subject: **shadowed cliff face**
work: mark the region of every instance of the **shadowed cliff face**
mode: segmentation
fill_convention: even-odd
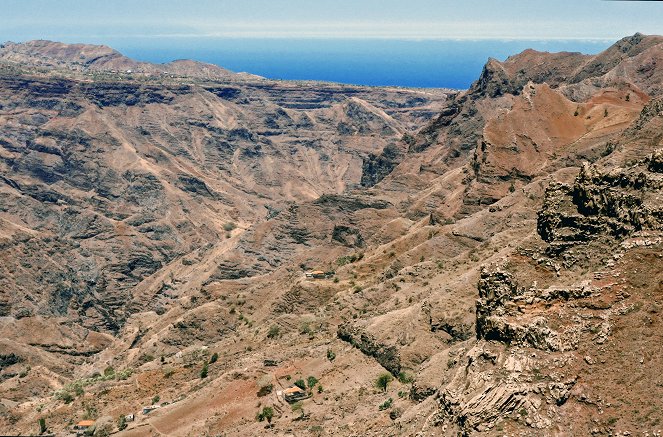
[[[657,316],[661,307],[661,140],[660,59],[663,49],[660,37],[634,35],[596,56],[526,51],[501,62],[490,60],[476,83],[464,93],[270,81],[188,61],[159,66],[135,62],[106,47],[39,42],[4,45],[0,54],[0,431],[30,433],[41,416],[59,433],[68,422],[90,414],[113,433],[117,416],[136,412],[158,397],[169,404],[138,419],[119,435],[233,433],[252,436],[264,433],[264,422],[255,421],[258,406],[273,406],[273,432],[345,435],[619,435],[656,430],[663,417],[655,407],[662,394],[657,379],[663,365],[657,354],[662,329]],[[318,380],[296,414],[277,393],[309,375]]]

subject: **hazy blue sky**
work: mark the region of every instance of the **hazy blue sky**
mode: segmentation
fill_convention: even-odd
[[[0,40],[20,41],[39,38],[66,41],[102,41],[106,39],[173,36],[180,37],[240,37],[263,38],[267,37],[304,38],[320,37],[426,39],[557,39],[615,39],[637,32],[663,34],[663,2],[604,1],[596,0],[454,0],[138,0],[1,0],[0,5]]]

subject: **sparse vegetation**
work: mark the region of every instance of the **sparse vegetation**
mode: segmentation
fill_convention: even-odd
[[[403,371],[401,371],[398,375],[398,381],[404,384],[409,384],[413,382],[414,378],[410,375]]]
[[[269,329],[267,336],[270,339],[274,339],[280,337],[280,327],[277,325],[272,325]]]
[[[233,222],[228,222],[223,225],[223,229],[227,232],[230,232],[236,229],[237,225]]]
[[[259,397],[263,397],[268,395],[268,394],[272,393],[273,389],[273,384],[267,384],[262,386],[261,386],[257,393],[258,398]]]
[[[354,254],[346,256],[339,257],[336,262],[338,266],[342,266],[348,264],[354,263],[363,259],[364,255],[363,253],[357,253],[359,254]]]
[[[208,375],[208,365],[206,362],[200,372],[200,378],[203,379],[207,377]]]
[[[155,395],[152,399],[152,405],[156,404],[160,401],[160,397],[159,395]]]

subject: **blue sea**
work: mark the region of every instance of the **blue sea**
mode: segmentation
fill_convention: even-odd
[[[543,51],[568,51],[596,54],[611,45],[611,41],[557,40],[548,41],[454,40],[426,40],[422,41],[377,39],[240,39],[218,38],[145,38],[96,41],[112,46],[128,56],[139,60],[160,63],[180,59],[191,59],[212,63],[237,72],[243,71],[274,79],[330,81],[351,84],[434,88],[439,87],[466,89],[478,77],[485,62],[490,57],[502,60],[527,48],[532,48]]]

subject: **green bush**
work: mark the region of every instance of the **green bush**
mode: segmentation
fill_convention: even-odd
[[[382,411],[388,409],[392,406],[393,400],[394,399],[390,398],[389,399],[379,406],[379,410]]]
[[[303,379],[299,379],[294,382],[294,385],[304,390],[306,389],[306,383]]]
[[[208,365],[206,362],[201,370],[200,374],[200,378],[202,379],[205,378],[208,376]]]
[[[336,356],[335,352],[331,349],[327,349],[327,354],[326,352],[327,358],[331,363],[332,360],[333,362],[336,357]]]
[[[218,353],[214,352],[211,357],[209,363],[211,364],[215,363],[218,359]]]
[[[119,431],[121,431],[127,428],[126,418],[124,415],[120,415],[118,419],[118,424],[117,426]]]
[[[47,431],[46,422],[44,418],[39,418],[38,420],[39,428],[39,432],[40,434],[44,434]]]
[[[313,376],[308,376],[307,380],[307,384],[309,389],[313,389],[318,382],[319,382],[317,378]]]
[[[392,375],[389,373],[382,373],[377,379],[375,383],[376,387],[384,392],[386,392],[388,387],[388,385],[393,379]]]
[[[232,230],[236,229],[237,225],[233,222],[228,222],[223,225],[223,229],[227,232],[231,232]]]
[[[413,382],[413,377],[402,371],[398,375],[398,381],[404,384],[408,384]]]
[[[262,411],[260,412],[256,415],[256,419],[261,422],[265,420],[270,424],[274,414],[273,409],[272,407],[263,407]]]

